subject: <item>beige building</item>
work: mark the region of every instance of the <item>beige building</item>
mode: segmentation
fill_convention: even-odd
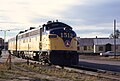
[[[93,38],[78,38],[78,50],[80,53],[84,53],[82,52],[87,53],[93,53],[94,51],[94,47]]]
[[[115,50],[114,39],[110,38],[112,39],[106,38],[108,39],[94,39],[94,53],[97,53],[109,51],[114,51]],[[118,39],[116,39],[116,52],[120,52],[120,38]]]
[[[78,51],[81,53],[99,53],[109,51],[114,51],[114,46],[115,48],[114,43],[114,39],[106,38],[78,38],[78,43],[79,41],[78,46]],[[116,51],[119,52],[120,52],[120,38],[118,39],[116,39]]]

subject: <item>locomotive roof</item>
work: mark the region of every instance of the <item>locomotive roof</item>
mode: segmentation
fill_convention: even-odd
[[[43,25],[43,27],[46,26],[49,31],[49,29],[58,28],[65,28],[66,27],[71,29],[73,28],[68,25],[64,23],[60,22],[56,22],[48,21],[48,23]]]
[[[71,29],[73,28],[68,25],[64,23],[60,22],[57,21],[57,22],[48,21],[47,24],[44,24],[43,27],[46,26],[47,28],[47,30],[55,28],[63,28],[67,27],[67,28]],[[34,28],[23,31],[20,33],[18,34],[23,34],[33,31],[41,29],[40,28],[39,26],[38,28]],[[30,26],[30,28],[31,28],[31,27]]]
[[[41,28],[39,27],[37,27],[37,28],[25,30],[26,31],[20,31],[18,35],[21,35],[27,33],[38,30]]]
[[[56,21],[57,22],[52,21],[54,22],[50,21],[48,21],[47,24],[44,24],[43,27],[45,26],[47,30],[53,29],[56,28],[67,28],[71,29],[73,28],[68,25],[64,23]],[[36,28],[34,27],[30,27],[30,29],[24,31],[20,31],[18,35],[17,33],[18,36],[21,35],[28,33],[33,32],[40,29],[41,27]],[[15,36],[14,38],[9,39],[11,40],[15,40]],[[38,32],[39,32],[39,31],[38,30]]]

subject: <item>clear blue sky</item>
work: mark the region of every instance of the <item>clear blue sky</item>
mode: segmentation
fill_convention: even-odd
[[[108,37],[113,31],[113,20],[116,19],[117,21],[117,29],[120,29],[120,0],[0,0],[0,30],[5,30],[9,29],[12,31],[7,32],[7,39],[8,39],[16,35],[20,30],[24,30],[29,28],[30,26],[34,27],[32,26],[38,27],[38,26],[43,24],[50,20],[54,20],[58,19],[59,21],[64,22],[69,25],[73,27],[77,34],[77,36],[84,37],[88,37],[86,38],[93,37],[97,37],[95,36],[102,37]],[[0,37],[3,37],[3,32],[0,32]]]

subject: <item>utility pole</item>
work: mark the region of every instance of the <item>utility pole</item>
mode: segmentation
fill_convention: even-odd
[[[116,58],[116,20],[114,20],[114,36],[113,34],[114,38],[114,58]]]
[[[6,44],[5,46],[6,40],[6,32],[11,30],[0,30],[1,31],[5,32],[4,33],[4,53],[6,53]],[[7,60],[8,62],[9,60],[9,68],[7,69],[11,69],[11,56],[10,52]]]

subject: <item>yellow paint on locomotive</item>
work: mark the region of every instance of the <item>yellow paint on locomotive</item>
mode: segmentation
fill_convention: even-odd
[[[28,46],[29,50],[34,51],[39,51],[40,49],[39,48],[40,36],[38,35],[36,36],[31,38],[31,41],[29,41]]]
[[[56,37],[58,38],[49,38],[49,35],[44,35],[42,38],[42,50],[64,50],[77,51],[77,42],[76,37],[72,38],[71,42],[69,47],[66,47],[62,38],[58,36]]]
[[[15,40],[9,40],[8,43],[8,50],[15,50],[16,48],[16,44]]]
[[[51,50],[50,42],[49,35],[42,35],[42,48],[43,52],[45,50]]]
[[[66,47],[62,38],[58,37],[57,38],[53,38],[50,40],[51,44],[51,50],[67,50],[76,51],[77,49],[77,41],[75,39],[77,38],[72,38],[71,42],[69,47]]]
[[[49,38],[49,35],[42,35],[42,43],[40,40],[40,36],[38,35],[36,36],[27,38],[18,40],[17,45],[17,50],[20,51],[36,51],[43,50],[41,51],[48,50],[64,50],[77,51],[77,42],[76,37],[72,38],[71,42],[69,47],[66,47],[62,38],[58,36],[56,37],[58,38]],[[9,41],[9,50],[16,50],[16,41],[15,43],[16,40],[12,41]],[[43,49],[40,49],[41,48]]]
[[[40,42],[39,38],[40,39],[39,35],[36,36],[27,38],[19,40],[18,39],[17,50],[22,51],[39,51],[39,40]]]

